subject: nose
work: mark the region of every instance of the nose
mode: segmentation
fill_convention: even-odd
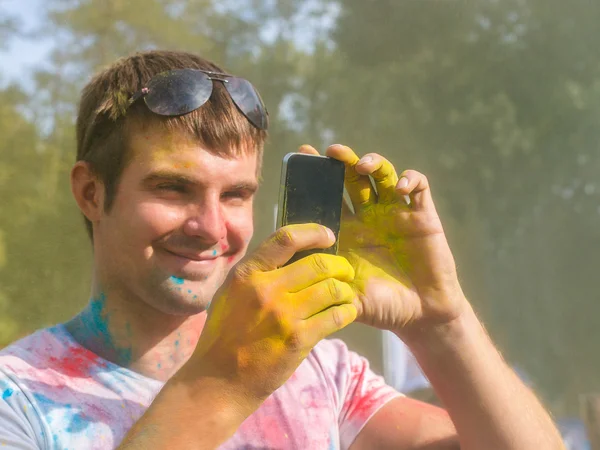
[[[184,225],[184,234],[199,238],[209,244],[215,244],[226,235],[226,221],[223,212],[222,206],[217,199],[208,198],[200,204],[195,206],[189,216]]]

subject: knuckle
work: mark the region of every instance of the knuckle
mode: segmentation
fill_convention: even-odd
[[[341,308],[335,307],[330,310],[332,311],[331,312],[332,320],[336,328],[339,329],[343,328],[345,325],[345,318],[343,314],[342,313]]]
[[[341,295],[342,291],[340,285],[340,283],[335,279],[330,279],[328,280],[327,281],[327,288],[330,296],[334,299],[338,299]]]
[[[285,248],[292,247],[294,243],[294,238],[291,231],[285,228],[280,228],[273,236],[273,241],[277,246]]]
[[[256,300],[261,307],[266,308],[270,307],[270,301],[269,301],[272,297],[272,293],[270,284],[266,283],[261,283],[253,277],[254,291],[256,298]]]
[[[243,263],[240,263],[235,266],[232,272],[233,279],[238,281],[245,280],[250,277],[251,273],[253,272],[253,268],[251,264],[247,262]]]
[[[291,351],[296,352],[301,351],[305,347],[303,333],[299,329],[295,329],[288,333],[286,341],[287,346]]]
[[[313,256],[312,254],[311,262],[312,266],[316,273],[321,274],[327,273],[329,269],[325,256],[322,254],[314,254]]]

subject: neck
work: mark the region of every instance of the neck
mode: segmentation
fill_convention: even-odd
[[[79,344],[106,360],[144,375],[162,381],[167,381],[189,358],[194,350],[206,319],[206,312],[190,316],[180,316],[168,315],[150,307],[139,299],[126,298],[119,292],[102,290],[94,288],[89,303],[85,309],[66,324],[66,328]]]

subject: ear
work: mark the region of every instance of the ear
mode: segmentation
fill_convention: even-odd
[[[72,168],[70,177],[72,193],[79,208],[86,218],[93,223],[97,222],[102,216],[104,212],[104,185],[95,174],[88,162],[78,161]]]

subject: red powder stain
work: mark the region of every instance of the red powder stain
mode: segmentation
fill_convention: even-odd
[[[90,378],[90,367],[105,367],[106,365],[104,361],[99,361],[99,357],[86,349],[73,347],[69,349],[70,355],[57,358],[58,357],[49,357],[49,360],[54,370],[69,377],[86,378]]]
[[[369,393],[357,399],[356,398],[350,399],[343,408],[348,410],[348,419],[353,420],[364,421],[371,415],[376,407],[379,406],[380,400],[378,397],[373,395],[373,393]]]
[[[379,405],[380,399],[374,386],[376,380],[370,380],[366,383],[363,382],[365,376],[366,366],[361,364],[351,366],[351,378],[352,382],[351,386],[362,386],[361,392],[357,392],[345,401],[343,409],[347,411],[348,417],[351,421],[353,419],[360,420],[366,420],[372,413],[374,408]]]

